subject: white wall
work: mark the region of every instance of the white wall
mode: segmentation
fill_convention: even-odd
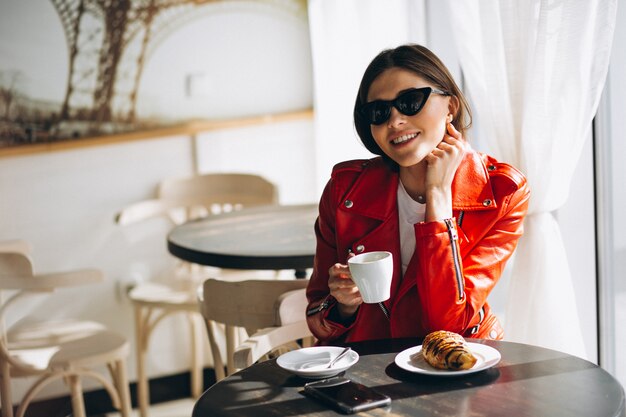
[[[200,172],[240,172],[261,173],[279,187],[280,203],[285,204],[292,204],[316,202],[318,197],[315,191],[314,158],[314,136],[312,119],[281,123],[206,133],[198,136],[198,165]]]

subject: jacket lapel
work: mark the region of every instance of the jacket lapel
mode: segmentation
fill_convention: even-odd
[[[389,251],[396,254],[400,253],[397,207],[397,190],[399,178],[398,173],[391,171],[380,158],[369,160],[364,172],[360,175],[346,195],[339,209],[343,216],[350,218],[361,216],[372,220],[373,227],[365,234],[360,234],[356,231],[355,240],[349,242],[352,251],[357,255],[360,251],[358,246],[362,246],[364,252],[379,250]],[[394,273],[391,286],[391,299],[395,299],[395,294],[399,288],[401,279],[401,259],[394,255]],[[389,309],[389,301],[385,303]]]
[[[457,211],[474,210],[479,210],[495,208],[495,200],[487,169],[481,158],[480,154],[470,149],[466,154],[464,159],[457,170],[452,184],[453,206],[453,210]]]
[[[398,174],[392,171],[385,166],[381,159],[377,158],[369,161],[365,168],[363,173],[358,177],[353,185],[346,195],[344,201],[340,209],[348,212],[352,215],[359,215],[380,220],[385,220],[397,212],[396,207],[397,202],[396,197],[398,182]]]

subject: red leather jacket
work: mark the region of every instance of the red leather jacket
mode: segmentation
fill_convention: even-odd
[[[424,222],[415,225],[416,250],[403,278],[401,264],[397,199],[398,173],[391,170],[380,158],[344,162],[336,165],[320,200],[319,215],[315,226],[317,246],[313,273],[307,288],[307,321],[312,332],[321,344],[387,338],[422,337],[432,331],[445,329],[470,337],[501,339],[504,331],[487,303],[488,295],[500,277],[506,262],[513,252],[523,231],[523,219],[527,211],[529,191],[525,177],[516,168],[469,149],[456,173],[452,186],[454,218],[442,221]],[[337,262],[345,264],[348,254],[380,250],[391,251],[394,257],[394,271],[390,299],[384,303],[391,315],[387,318],[378,304],[361,304],[352,323],[346,326],[333,320],[335,300],[328,292],[328,269]]]

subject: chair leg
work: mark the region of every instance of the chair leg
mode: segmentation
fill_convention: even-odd
[[[82,388],[80,378],[78,375],[69,375],[68,379],[71,391],[71,399],[72,403],[73,417],[86,417]]]
[[[115,368],[115,383],[119,397],[120,401],[120,410],[122,417],[130,417],[131,413],[131,409],[130,390],[128,378],[126,369],[126,361],[123,359],[115,362],[114,366]]]
[[[143,327],[147,320],[144,321],[143,307],[139,306],[134,306],[135,319],[136,341],[137,382],[137,400],[139,411],[141,417],[148,417],[149,399],[149,389],[145,367],[146,351],[147,353],[148,335],[149,329]],[[147,317],[150,313],[149,308],[145,315]]]
[[[2,405],[1,410],[1,417],[13,417],[13,409],[11,389],[10,368],[9,363],[3,360],[0,366],[1,367],[0,372],[1,372],[0,379],[0,400]]]
[[[196,313],[191,313],[188,315],[190,324],[191,344],[192,348],[191,357],[191,394],[193,398],[197,398],[201,395],[203,386],[203,356],[202,329],[201,317]]]
[[[314,346],[315,342],[315,341],[314,337],[310,336],[312,337],[307,337],[302,339],[302,347],[310,347]]]
[[[224,365],[216,338],[214,329],[215,323],[209,320],[205,320],[206,328],[213,359],[216,381],[217,382],[225,378]]]
[[[234,354],[235,348],[237,341],[237,330],[235,326],[225,325],[226,334],[226,338],[227,374],[229,375],[233,374],[236,370],[234,366]]]

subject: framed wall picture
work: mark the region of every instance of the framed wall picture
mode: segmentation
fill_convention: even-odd
[[[88,0],[4,0],[0,5],[0,100],[0,150],[31,145],[81,141],[89,138],[143,132],[148,136],[158,134],[159,129],[188,129],[190,124],[244,120],[262,120],[269,115],[297,114],[312,107],[312,72],[306,0],[126,0],[110,1]]]

